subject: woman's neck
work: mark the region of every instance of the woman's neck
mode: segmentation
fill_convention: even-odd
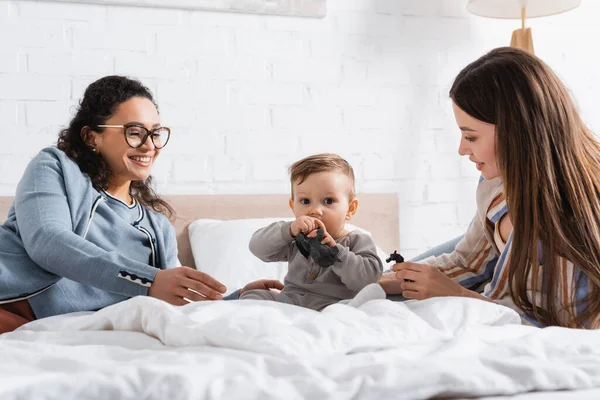
[[[130,186],[131,182],[129,181],[120,184],[114,183],[109,183],[108,187],[106,190],[107,193],[116,198],[117,198],[130,205],[133,204],[133,199],[130,193]]]

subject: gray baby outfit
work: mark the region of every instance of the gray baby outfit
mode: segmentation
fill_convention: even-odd
[[[271,300],[306,307],[319,311],[329,305],[352,298],[367,285],[378,282],[382,274],[383,266],[377,254],[376,246],[371,237],[363,232],[353,231],[335,242],[338,249],[338,261],[329,267],[322,267],[315,263],[311,257],[306,257],[300,252],[290,231],[291,222],[283,222],[274,223],[255,232],[251,239],[249,247],[252,253],[263,261],[268,262],[288,261],[288,272],[284,280],[285,288],[279,293],[267,290],[252,290],[242,293],[241,299]]]

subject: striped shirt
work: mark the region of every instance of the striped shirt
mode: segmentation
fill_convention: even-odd
[[[464,236],[452,253],[429,257],[419,262],[437,267],[449,277],[464,287],[477,292],[499,304],[512,308],[520,314],[524,323],[541,327],[541,322],[535,320],[533,316],[527,315],[515,305],[511,298],[508,277],[508,262],[512,241],[512,232],[504,244],[499,232],[499,222],[508,212],[506,201],[503,194],[503,187],[499,177],[491,180],[480,180],[477,190],[477,213]],[[560,270],[556,302],[560,323],[566,323],[581,312],[589,289],[587,277],[567,259],[559,258]],[[533,267],[527,282],[529,299],[541,308],[541,292],[534,295],[531,291],[532,275],[536,272]],[[542,265],[537,270],[538,289],[542,285]]]

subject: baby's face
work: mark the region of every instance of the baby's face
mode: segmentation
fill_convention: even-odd
[[[337,172],[319,172],[308,176],[301,184],[294,183],[293,188],[293,198],[291,205],[295,216],[310,216],[318,219],[322,221],[330,235],[335,239],[343,236],[345,228],[345,221],[350,219],[351,215],[349,211],[350,203],[351,180],[344,174]]]

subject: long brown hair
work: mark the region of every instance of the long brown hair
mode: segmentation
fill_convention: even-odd
[[[547,65],[535,56],[515,48],[498,48],[486,54],[463,69],[456,78],[449,95],[457,106],[476,119],[496,126],[496,153],[509,215],[513,225],[511,253],[508,261],[510,293],[516,305],[546,326],[557,325],[572,327],[597,326],[600,319],[600,146],[593,134],[583,123],[565,86]],[[582,272],[580,279],[589,281],[590,292],[577,305],[574,296],[566,307],[578,306],[579,314],[566,321],[559,317],[560,310],[555,301],[559,294],[558,284],[561,268],[559,257],[569,260]],[[528,276],[542,276],[541,283],[532,278],[530,290],[534,295],[528,296]],[[541,293],[541,305],[535,302],[535,292]]]
[[[136,80],[121,76],[106,76],[95,81],[88,86],[73,118],[68,127],[60,132],[57,147],[78,164],[79,168],[90,177],[92,184],[96,190],[102,191],[107,189],[111,172],[108,166],[100,155],[92,151],[82,138],[80,133],[84,126],[95,127],[102,124],[112,116],[120,104],[134,97],[144,97],[156,104],[149,89]],[[172,207],[155,193],[152,187],[152,175],[145,180],[131,181],[130,195],[144,205],[171,218],[174,214]],[[99,133],[104,129],[96,128]]]

